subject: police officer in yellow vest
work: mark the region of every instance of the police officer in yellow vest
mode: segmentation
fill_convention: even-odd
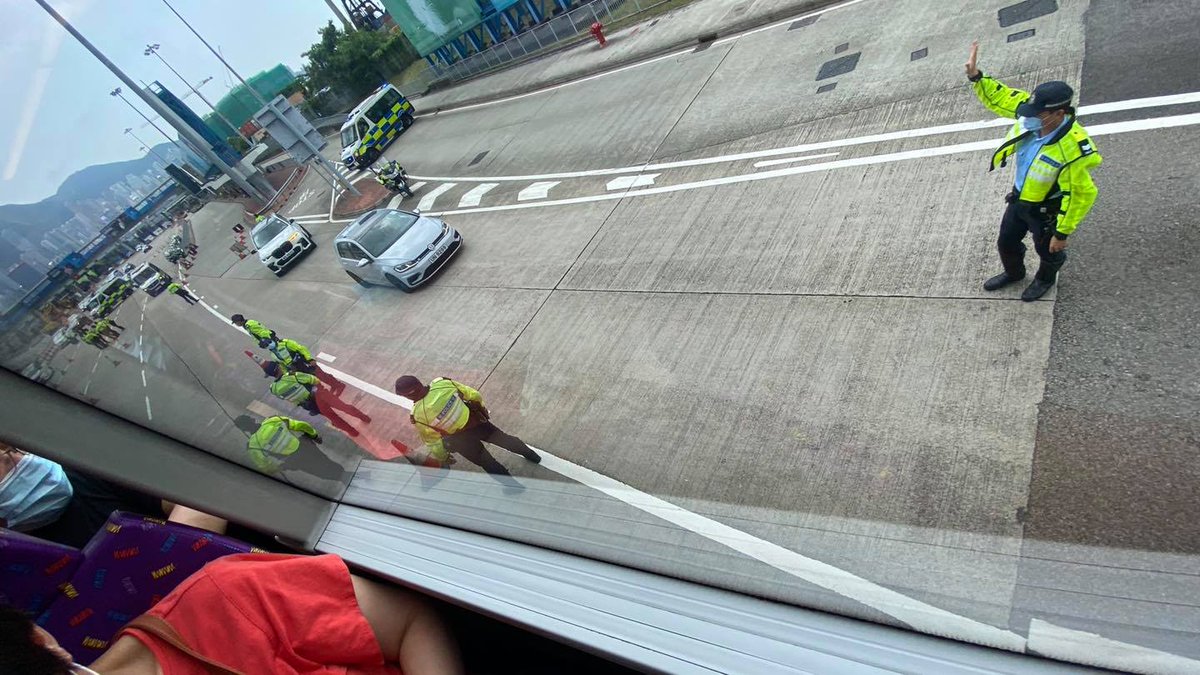
[[[266,473],[275,473],[279,471],[287,459],[298,451],[301,445],[301,438],[306,437],[318,444],[322,443],[322,438],[313,426],[305,422],[282,416],[275,416],[265,419],[256,432],[249,438],[247,448],[250,457],[256,468]]]
[[[414,376],[406,375],[397,379],[394,385],[395,392],[413,401],[411,419],[433,458],[445,465],[449,459],[448,452],[456,452],[489,473],[505,476],[510,473],[484,449],[483,440],[499,446],[532,462],[539,463],[542,457],[517,437],[507,434],[494,425],[478,391],[448,378],[436,378],[427,386]]]
[[[306,410],[312,415],[321,414],[314,393],[320,382],[315,376],[307,373],[289,371],[276,362],[267,362],[261,365],[265,376],[275,380],[270,386],[271,393],[281,399]]]
[[[1008,205],[1001,222],[997,245],[1003,272],[985,281],[984,290],[994,291],[1021,280],[1025,275],[1023,238],[1028,231],[1041,261],[1033,280],[1022,294],[1022,301],[1033,301],[1043,296],[1055,283],[1058,271],[1066,261],[1067,239],[1092,208],[1098,192],[1089,172],[1103,162],[1087,132],[1077,121],[1072,103],[1073,89],[1063,81],[1051,81],[1037,85],[1032,94],[1008,87],[980,71],[977,66],[978,41],[971,46],[966,72],[976,94],[985,107],[998,115],[1017,120],[992,157],[990,169],[1006,166],[1010,159],[1017,165],[1013,190],[1006,198]]]

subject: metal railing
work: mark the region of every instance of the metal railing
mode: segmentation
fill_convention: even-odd
[[[600,22],[606,26],[661,4],[667,0],[593,0],[568,12],[560,14],[492,46],[449,65],[431,66],[399,85],[403,91],[425,91],[433,82],[456,82],[494,69],[520,59],[543,52],[588,32],[593,23]]]

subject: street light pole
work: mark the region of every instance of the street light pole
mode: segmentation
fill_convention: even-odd
[[[134,133],[132,128],[126,128],[125,133],[129,135],[142,145],[151,154],[166,166],[168,166],[172,163],[167,161],[154,150],[152,146],[141,139]]]
[[[208,160],[219,167],[237,186],[248,194],[264,202],[270,198],[257,188],[242,174],[219,157],[207,144],[201,136],[160,100],[142,89],[91,43],[44,0],[35,0],[44,10],[132,91],[136,93],[149,107],[166,120],[203,154]]]
[[[119,98],[123,101],[149,124],[159,132],[167,141],[172,143],[179,147],[179,142],[175,139],[173,139],[163,130],[149,117],[145,114],[123,95],[123,90],[120,86],[110,92],[110,95]]]
[[[159,52],[160,45],[156,43],[146,47],[144,54],[148,56],[152,55],[156,57],[194,93],[227,125],[249,146],[253,145],[248,138],[203,95],[196,86],[194,86],[164,59]]]
[[[330,179],[339,182],[348,190],[355,195],[360,194],[353,184],[334,167],[307,138],[307,137],[271,104],[262,97],[260,93],[248,84],[244,78],[225,60],[223,56],[204,39],[179,13],[167,0],[162,0],[163,4],[176,16],[241,83],[262,106],[271,109],[279,120],[305,145],[314,158],[331,174]]]

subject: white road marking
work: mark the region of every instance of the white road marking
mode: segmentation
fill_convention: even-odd
[[[427,211],[432,209],[437,198],[457,185],[452,182],[442,184],[425,194],[422,198],[417,207],[420,211]]]
[[[98,356],[91,370],[92,375],[93,374],[95,373],[99,363],[99,356]]]
[[[490,191],[499,185],[498,183],[481,183],[462,196],[459,203],[459,208],[478,206],[483,196]]]
[[[394,209],[398,208],[404,198],[402,194],[397,194],[390,200],[386,207],[386,208],[390,209]]]
[[[418,190],[425,186],[428,183],[425,181],[419,181],[410,184],[410,188],[414,193]]]
[[[560,183],[560,181],[543,181],[536,182],[520,191],[518,195],[518,201],[525,201],[545,199],[551,189]]]
[[[1065,628],[1035,618],[1030,621],[1028,644],[1029,650],[1052,658],[1110,669],[1159,675],[1188,675],[1200,672],[1200,661],[1195,660],[1149,648],[1116,641],[1093,633]]]
[[[594,80],[693,52],[696,48],[692,46],[657,57],[593,75],[525,93],[490,101],[456,107],[427,114],[418,114],[417,118],[448,114],[500,104],[558,90],[562,88]],[[819,10],[793,16],[784,20],[722,38],[712,44],[717,45],[792,23],[796,21],[858,4],[864,0],[848,0],[842,3],[823,8]]]
[[[580,171],[527,175],[492,176],[432,177],[420,176],[423,180],[466,182],[493,182],[580,178],[664,170],[803,153],[813,151],[914,138],[1012,126],[1013,120],[995,117],[982,120],[897,131],[776,148],[652,164]],[[1085,106],[1077,110],[1080,116],[1200,102],[1200,91],[1188,93],[1135,99]]]
[[[332,363],[336,360],[336,357],[323,352],[319,352],[316,356],[316,358],[320,359],[327,362]]]
[[[632,190],[617,194],[603,194],[523,204],[514,204],[447,211],[428,214],[437,216],[467,214],[586,203],[660,194],[783,177],[835,169],[878,164],[994,149],[999,145],[999,139],[987,140],[860,157],[772,170],[751,174],[741,174],[679,184]],[[1200,124],[1200,113],[1181,115],[1096,125],[1088,128],[1092,137],[1121,133]]]
[[[324,214],[308,214],[306,215],[296,216],[289,218],[292,220],[303,223],[312,222],[316,222],[328,220],[327,216]]]
[[[141,371],[141,377],[143,384],[144,387],[147,387],[147,383],[145,371],[143,368]]]
[[[91,379],[89,378],[85,383],[81,393],[82,395],[86,396],[87,393],[90,387]]]
[[[363,173],[360,175],[351,174],[356,177],[349,179],[350,184],[356,184],[361,181],[367,178],[375,176],[374,174],[368,171]]]
[[[642,187],[654,184],[654,179],[660,174],[637,174],[639,175],[623,176],[609,181],[606,185],[606,190],[610,191],[619,190],[624,190],[636,187]]]
[[[145,400],[146,411],[148,419],[152,421],[152,415],[150,399],[146,395]]]
[[[835,152],[830,153],[824,153],[812,155],[808,155],[761,161],[754,163],[754,168],[760,168],[777,165],[797,162],[830,157],[839,155],[841,153]]]
[[[899,620],[919,631],[1014,651],[1024,651],[1025,639],[1018,634],[963,617],[906,596],[823,562],[818,561],[690,511],[591,470],[562,459],[540,448],[534,448],[542,457],[542,466],[611,496],[633,507],[672,523],[799,578],[853,599]],[[341,380],[383,400],[411,411],[412,401],[332,367],[323,368]]]

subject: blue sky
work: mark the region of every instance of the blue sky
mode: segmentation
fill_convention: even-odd
[[[52,194],[67,176],[86,165],[141,157],[140,145],[123,132],[128,127],[147,143],[157,144],[165,140],[124,103],[108,94],[121,83],[32,0],[0,0],[0,90],[7,99],[0,107],[0,204],[34,202]],[[68,20],[135,81],[160,81],[179,96],[190,92],[159,60],[142,54],[148,42],[161,44],[160,54],[177,70],[194,83],[211,75],[214,79],[200,90],[215,103],[236,81],[159,0],[48,0]],[[245,77],[282,62],[295,69],[303,65],[301,53],[318,40],[317,30],[334,17],[323,0],[171,0],[174,7]],[[192,95],[184,100],[202,115],[210,111]]]

